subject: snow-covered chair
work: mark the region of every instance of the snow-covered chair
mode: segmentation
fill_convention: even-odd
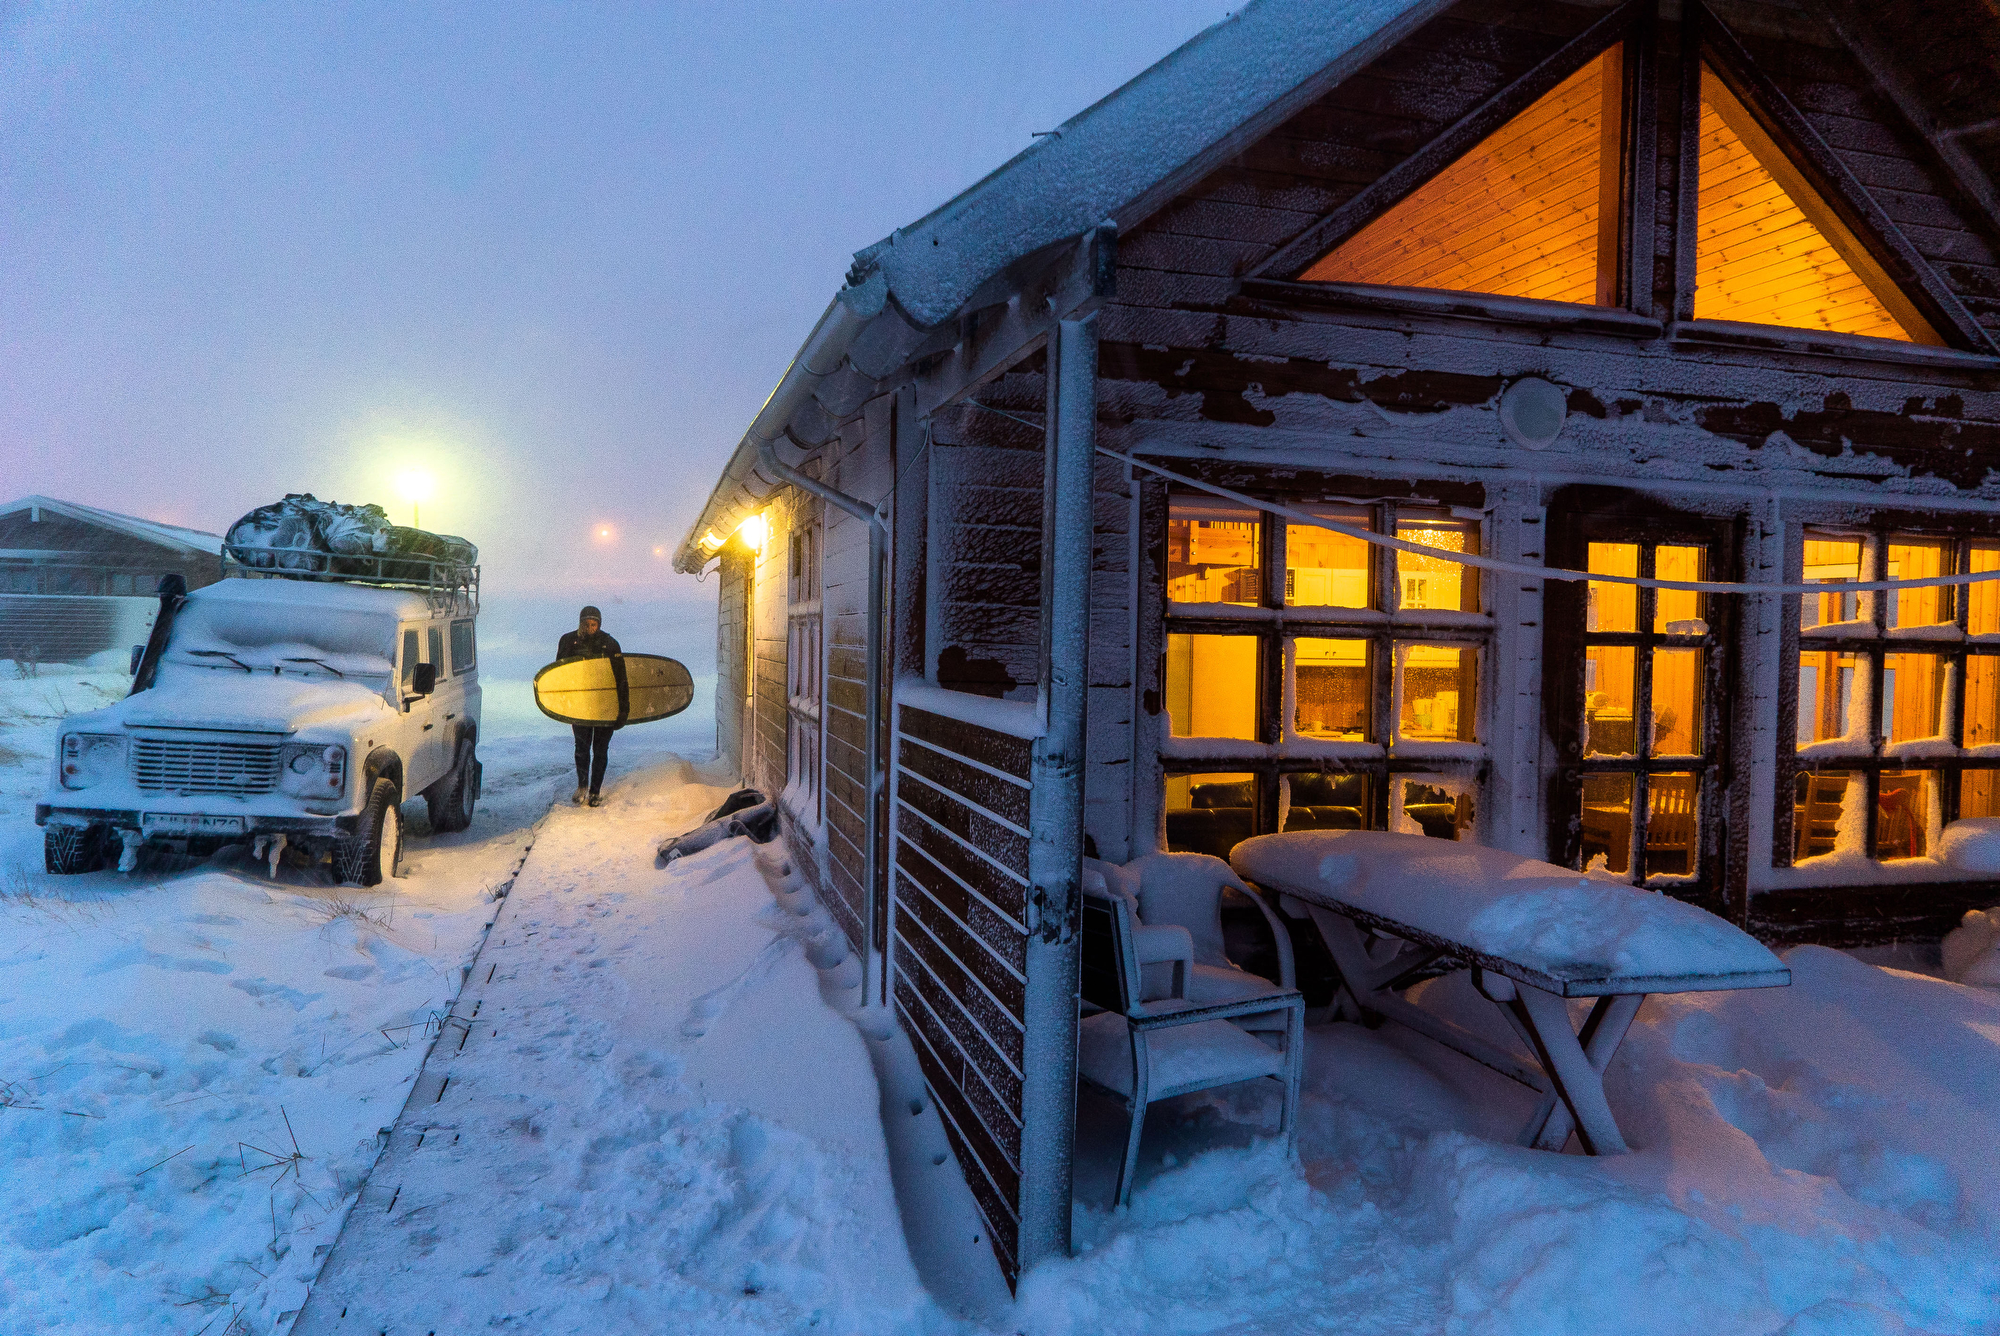
[[[1086,869],[1100,873],[1109,889],[1127,899],[1144,930],[1172,925],[1186,930],[1194,948],[1184,997],[1203,1005],[1275,998],[1296,987],[1295,963],[1290,933],[1262,896],[1253,890],[1222,860],[1205,854],[1156,853],[1121,866],[1086,859]],[[1240,890],[1263,915],[1274,939],[1280,977],[1276,984],[1233,963],[1226,954],[1221,909],[1225,887]],[[1237,1023],[1252,1030],[1282,1030],[1286,1023],[1282,1003],[1271,1012],[1246,1014]],[[1157,969],[1148,969],[1146,983],[1149,993],[1158,991]]]
[[[1087,877],[1082,900],[1080,993],[1087,1013],[1079,1022],[1077,1073],[1082,1080],[1124,1104],[1130,1115],[1128,1141],[1118,1180],[1116,1202],[1129,1203],[1148,1104],[1173,1096],[1264,1077],[1284,1085],[1279,1130],[1292,1149],[1303,1054],[1303,998],[1295,988],[1228,1003],[1201,1004],[1179,994],[1149,999],[1141,977],[1140,930],[1128,901]],[[1252,1012],[1278,1013],[1284,1020],[1277,1045],[1230,1022]],[[1155,925],[1155,940],[1168,940]]]

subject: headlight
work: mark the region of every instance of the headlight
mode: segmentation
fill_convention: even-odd
[[[346,782],[346,751],[343,746],[318,743],[289,743],[281,751],[280,789],[286,793],[301,797],[322,799],[339,796],[344,793]]]
[[[126,761],[126,740],[122,735],[106,734],[70,733],[62,736],[59,760],[59,773],[62,786],[68,789],[82,789],[117,778],[123,774]]]

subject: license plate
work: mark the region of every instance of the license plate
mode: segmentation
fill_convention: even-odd
[[[146,813],[142,817],[142,831],[148,835],[240,834],[245,830],[244,819],[238,816],[212,816],[196,814]]]

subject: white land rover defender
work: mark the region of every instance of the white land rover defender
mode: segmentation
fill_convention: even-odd
[[[314,862],[329,857],[340,882],[368,886],[395,875],[403,841],[399,804],[421,793],[434,831],[458,831],[470,825],[481,782],[476,750],[481,705],[476,660],[477,566],[398,559],[393,562],[345,558],[318,571],[264,571],[233,564],[226,579],[190,593],[164,587],[151,641],[135,651],[133,692],[112,706],[63,720],[47,799],[36,807],[50,873],[97,871],[113,858],[129,872],[148,843],[199,854],[246,841],[275,870],[281,854]],[[377,579],[327,572],[367,567]]]

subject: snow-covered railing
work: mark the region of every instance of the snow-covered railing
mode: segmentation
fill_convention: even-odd
[[[1024,1125],[1023,1079],[1027,1063],[1027,904],[1029,896],[1030,764],[1041,717],[1034,703],[992,700],[907,681],[897,684],[893,719],[895,775],[892,797],[893,989],[899,1021],[910,1036],[955,1149],[1010,1274],[1019,1256]]]
[[[477,612],[479,604],[480,566],[459,561],[407,554],[337,553],[311,548],[280,548],[243,544],[224,544],[223,575],[244,578],[280,578],[326,582],[357,583],[412,590],[424,594],[434,612]]]

